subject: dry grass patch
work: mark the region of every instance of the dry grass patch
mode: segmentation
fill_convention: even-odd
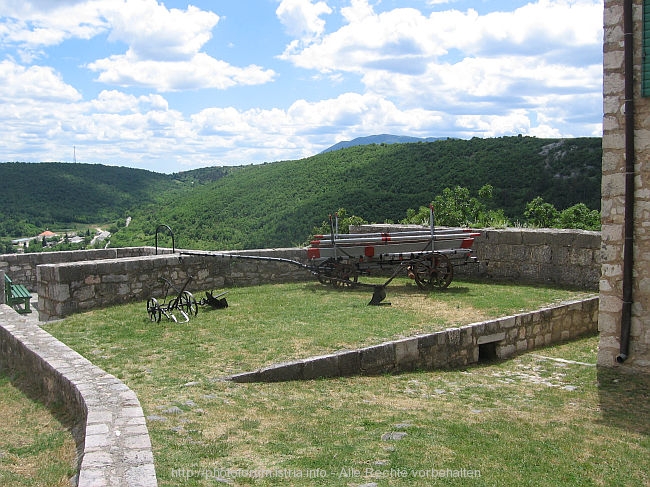
[[[0,431],[0,486],[51,486],[69,487],[71,478],[75,475],[76,445],[69,430],[59,422],[45,406],[29,398],[12,384],[7,376],[0,375]]]

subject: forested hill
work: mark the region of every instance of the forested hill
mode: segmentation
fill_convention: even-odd
[[[396,221],[404,218],[408,209],[427,205],[447,187],[464,186],[474,195],[485,183],[494,186],[493,208],[501,208],[512,220],[521,220],[527,203],[539,195],[560,210],[581,202],[593,209],[600,209],[601,138],[543,139],[528,136],[464,140],[452,139],[426,143],[363,145],[326,153],[303,159],[229,168],[207,168],[170,175],[110,166],[54,163],[28,164],[12,163],[0,164],[0,237],[19,236],[9,227],[28,222],[36,227],[66,225],[70,222],[118,222],[119,230],[110,241],[114,245],[153,244],[156,226],[166,223],[174,230],[177,247],[227,249],[289,246],[304,242],[314,227],[340,208],[373,222]],[[133,218],[127,229],[122,223],[127,215]]]
[[[170,191],[174,186],[174,182],[167,175],[141,170],[93,164],[47,163],[1,163],[0,168],[0,237],[16,237],[30,235],[50,227],[65,227],[75,223],[101,223],[115,220],[129,210],[145,202],[154,201],[157,191]]]
[[[191,190],[180,199],[168,198],[163,204],[135,213],[130,227],[116,236],[115,243],[126,244],[152,242],[156,225],[164,222],[174,230],[177,245],[192,248],[235,249],[291,246],[305,242],[312,230],[340,208],[372,222],[397,221],[405,218],[407,209],[426,206],[445,189],[459,185],[468,188],[474,196],[483,185],[490,184],[495,188],[491,207],[502,208],[511,219],[522,221],[526,204],[539,195],[560,210],[581,202],[593,209],[600,209],[601,155],[601,138],[587,138],[558,140],[527,137],[507,137],[490,139],[448,140],[426,143],[357,146],[299,160],[244,167],[214,182]]]

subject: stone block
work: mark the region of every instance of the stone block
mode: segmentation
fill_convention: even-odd
[[[240,383],[252,383],[261,381],[261,376],[260,371],[254,371],[252,372],[245,372],[232,375],[227,378],[229,380],[233,382]]]
[[[85,451],[91,451],[104,450],[110,447],[112,443],[109,433],[102,434],[86,435],[84,447]]]
[[[107,452],[99,450],[86,453],[83,459],[83,464],[85,468],[95,469],[96,468],[98,469],[105,468],[111,465],[113,461],[112,456]]]
[[[83,468],[83,463],[82,468],[79,474],[78,481],[78,485],[82,486],[103,487],[108,487],[112,484],[109,480],[109,476],[107,472],[105,467],[99,468]]]
[[[520,229],[510,228],[500,230],[484,230],[482,233],[482,239],[488,244],[492,246],[499,245],[521,245],[523,241],[522,231]]]
[[[361,354],[359,350],[347,350],[343,351],[340,351],[336,353],[338,361],[339,372],[341,376],[348,376],[355,375],[359,373],[361,369]]]
[[[302,375],[304,364],[301,360],[294,362],[288,362],[279,364],[266,368],[260,369],[259,374],[260,380],[266,382],[277,382],[298,380],[302,378]]]
[[[506,317],[498,319],[500,327],[501,328],[511,328],[516,326],[516,318],[515,316],[511,316],[510,317]]]
[[[449,328],[445,330],[446,336],[446,342],[450,348],[452,347],[456,347],[460,346],[461,342],[461,336],[459,328]]]
[[[398,367],[404,364],[411,364],[419,359],[419,341],[417,337],[412,337],[406,339],[395,341],[395,362]]]
[[[501,359],[503,359],[511,357],[515,355],[517,351],[517,347],[513,344],[508,344],[510,345],[501,346],[497,346],[496,349],[497,357]]]
[[[333,354],[308,359],[303,361],[303,379],[307,380],[320,378],[335,377],[339,376],[339,355]]]
[[[554,256],[553,250],[550,246],[546,245],[539,245],[535,246],[529,247],[529,257],[532,262],[539,264],[544,263],[551,263]]]
[[[395,358],[395,346],[391,343],[387,343],[365,348],[360,350],[361,368],[362,373],[369,374],[375,374],[393,370],[396,362]]]
[[[435,346],[440,343],[444,343],[445,336],[444,332],[439,332],[425,335],[420,335],[416,338],[418,338],[418,346],[420,350],[425,350]]]
[[[123,448],[135,450],[145,450],[151,448],[151,444],[150,439],[148,434],[142,434],[138,435],[125,435],[122,439]]]
[[[542,247],[548,247],[550,242],[552,242],[556,240],[559,234],[556,230],[540,229],[532,230],[522,229],[521,234],[521,244],[529,248]]]
[[[450,359],[451,355],[449,347],[443,345],[430,349],[429,353],[425,359],[425,363],[432,368],[445,368],[449,367]]]
[[[498,342],[504,340],[506,337],[506,331],[490,335],[480,336],[478,337],[477,342],[478,345],[489,343]]]

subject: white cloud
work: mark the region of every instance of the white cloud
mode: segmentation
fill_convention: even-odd
[[[262,84],[273,80],[276,74],[273,70],[267,69],[254,65],[241,68],[234,66],[203,53],[198,53],[188,60],[180,61],[174,61],[140,60],[129,50],[125,55],[116,55],[90,63],[87,68],[100,73],[97,80],[104,83],[121,86],[140,86],[163,92],[208,88],[225,89],[238,85],[249,85]]]
[[[562,0],[541,0],[534,4],[529,4],[512,12],[496,12],[481,16],[475,10],[434,12],[428,18],[416,9],[402,8],[375,14],[365,0],[353,0],[351,8],[341,9],[348,23],[338,30],[325,36],[321,40],[298,51],[295,45],[285,51],[283,58],[301,67],[326,72],[336,70],[364,73],[371,69],[382,69],[382,62],[388,60],[404,60],[426,64],[437,63],[453,49],[465,56],[499,56],[502,52],[558,56],[560,51],[568,51],[578,46],[602,44],[602,2],[585,0],[570,1]]]
[[[210,39],[220,19],[217,14],[189,5],[186,10],[169,9],[156,0],[102,0],[70,1],[64,2],[17,2],[11,5],[0,1],[0,17],[5,17],[0,27],[0,45],[19,46],[23,62],[31,62],[34,58],[42,57],[42,48],[59,44],[68,39],[89,39],[105,32],[110,41],[126,44],[128,48],[124,54],[116,54],[88,63],[87,68],[98,73],[97,81],[122,87],[135,86],[150,88],[160,92],[205,88],[225,89],[237,85],[250,85],[267,83],[275,78],[276,72],[254,65],[238,67],[210,56],[201,50]]]
[[[238,67],[212,57],[200,50],[212,36],[211,32],[218,22],[220,17],[212,12],[204,11],[190,5],[187,10],[169,9],[154,0],[123,0],[123,5],[117,4],[106,14],[112,28],[108,39],[126,43],[129,47],[125,54],[117,54],[88,64],[88,68],[99,73],[97,80],[103,83],[126,87],[139,86],[162,92],[208,88],[225,89],[238,85],[250,85],[267,83],[275,77],[275,72],[253,65]]]
[[[96,99],[90,102],[93,111],[99,113],[114,113],[137,112],[150,110],[159,111],[167,111],[169,108],[168,102],[161,95],[148,95],[136,97],[136,96],[115,90],[105,90],[100,92]]]
[[[31,102],[33,100],[49,100],[57,102],[73,102],[81,99],[81,94],[73,87],[64,83],[60,75],[55,72],[51,67],[37,66],[25,67],[9,60],[0,61],[0,102],[5,103]]]
[[[203,11],[191,5],[184,11],[177,9],[168,9],[154,0],[116,2],[116,6],[105,13],[110,23],[111,31],[108,40],[125,42],[129,47],[129,51],[135,59],[158,61],[188,61],[194,57],[211,37],[211,31],[219,21],[219,16],[212,12]]]
[[[602,1],[586,0],[540,0],[509,12],[494,12],[481,16],[475,11],[470,9],[465,14],[453,10],[434,14],[430,17],[436,32],[444,32],[440,37],[446,48],[456,48],[468,54],[494,54],[505,50],[530,54],[534,53],[543,55],[558,50],[574,49],[576,46],[602,44]]]
[[[375,14],[373,8],[369,5],[368,0],[351,0],[351,3],[349,7],[345,7],[341,9],[341,13],[348,23],[353,24],[357,24],[362,22],[366,19],[374,16]]]
[[[348,23],[336,31],[323,37],[320,41],[313,43],[301,50],[296,49],[296,44],[292,45],[283,53],[282,58],[300,67],[325,72],[336,70],[362,73],[374,69],[382,69],[382,62],[388,71],[395,68],[396,63],[401,63],[405,66],[412,66],[414,62],[420,65],[429,57],[442,55],[446,52],[443,46],[439,45],[426,18],[419,11],[412,9],[397,9],[377,15],[368,6],[366,0],[359,0],[343,11]]]
[[[332,9],[323,0],[312,4],[312,0],[282,0],[276,11],[276,15],[285,28],[289,35],[296,37],[304,41],[308,41],[321,35],[325,28],[325,22],[320,16],[332,13]]]
[[[66,39],[72,38],[89,39],[107,30],[108,25],[102,14],[105,4],[112,4],[114,0],[97,0],[61,1],[35,0],[11,1],[5,0],[0,3],[0,18],[4,19],[0,27],[0,44],[5,45],[16,45],[28,50],[40,48],[59,44]]]
[[[602,2],[590,0],[540,0],[509,12],[495,12],[480,16],[475,10],[434,12],[427,16],[415,9],[401,8],[375,14],[367,0],[353,0],[350,7],[341,10],[347,24],[316,42],[302,48],[295,44],[288,46],[281,58],[303,68],[329,74],[345,72],[359,76],[367,92],[391,101],[404,113],[419,107],[435,112],[444,111],[456,118],[446,121],[461,132],[491,135],[513,132],[531,133],[549,103],[568,103],[562,95],[578,96],[587,93],[600,96],[602,79]],[[590,55],[577,60],[576,55],[581,49]],[[557,94],[542,99],[536,94]]]
[[[76,146],[78,160],[122,164],[167,171],[210,164],[235,164],[307,157],[341,140],[377,133],[460,137],[509,135],[521,133],[543,137],[599,135],[602,104],[602,1],[539,0],[512,11],[481,15],[474,11],[445,10],[426,14],[410,7],[382,11],[382,1],[352,0],[336,11],[324,0],[281,0],[272,20],[280,21],[294,38],[280,58],[306,70],[305,83],[287,83],[296,91],[275,104],[273,89],[283,89],[282,66],[277,71],[253,64],[237,66],[213,56],[215,39],[241,47],[238,37],[216,36],[222,26],[217,14],[191,6],[184,9],[167,8],[161,0],[35,0],[19,2],[0,1],[0,48],[5,50],[5,60],[0,62],[0,115],[3,121],[0,160],[72,160],[72,145]],[[85,84],[77,81],[72,61],[58,69],[52,46],[85,46],[77,40],[91,38],[105,49],[100,55],[88,48],[93,60],[80,68]],[[232,91],[234,98],[175,93],[208,88],[217,90],[268,83],[263,94],[250,88]],[[94,76],[104,90],[98,93],[89,78]],[[40,58],[52,66],[29,65]],[[266,108],[253,108],[267,95]],[[330,21],[344,22],[332,32]],[[251,93],[251,100],[240,100]]]

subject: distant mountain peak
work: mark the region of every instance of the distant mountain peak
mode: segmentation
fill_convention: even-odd
[[[381,144],[409,143],[426,142],[432,142],[446,139],[446,137],[430,137],[424,138],[386,134],[381,134],[379,135],[375,135],[359,137],[349,141],[342,141],[322,151],[321,153],[325,153],[351,147],[360,145]]]

